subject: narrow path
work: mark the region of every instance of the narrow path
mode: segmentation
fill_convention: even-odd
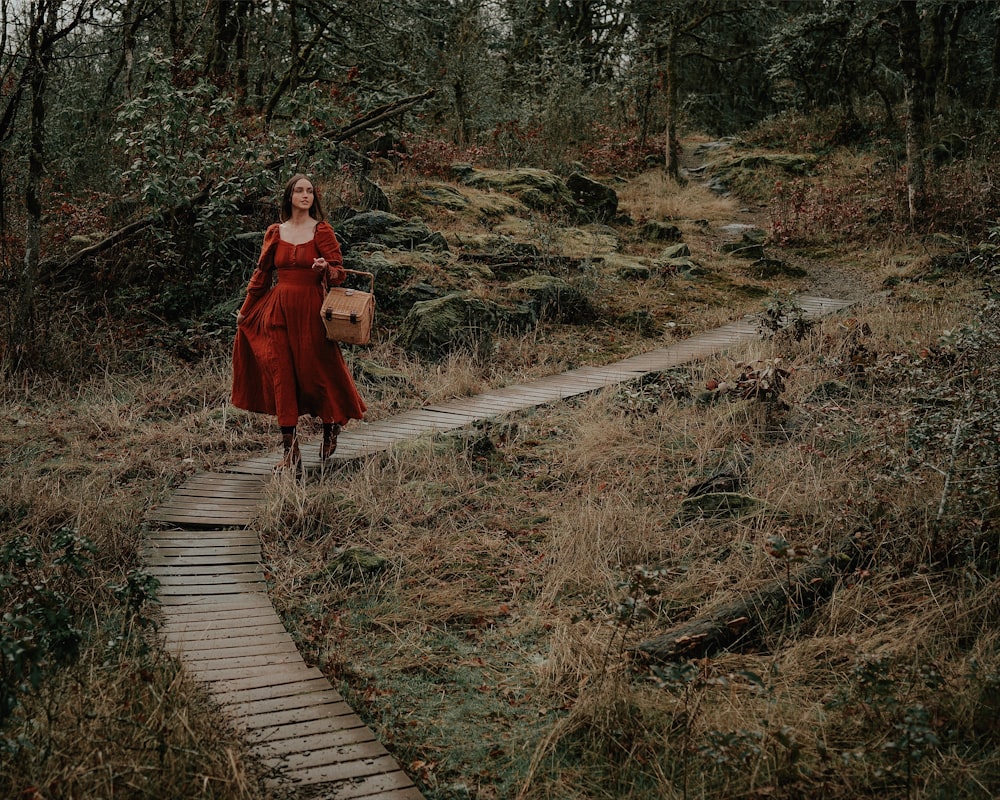
[[[369,798],[380,800],[416,800],[423,797],[397,763],[318,669],[306,666],[268,598],[258,535],[250,529],[278,456],[274,453],[233,465],[226,472],[198,474],[183,483],[168,500],[148,511],[146,540],[141,554],[146,570],[160,581],[163,642],[197,681],[202,682],[250,743],[253,753],[274,771],[269,783],[276,787],[306,787],[310,798]],[[585,367],[524,384],[408,411],[384,420],[342,431],[334,458],[344,462],[391,448],[393,444],[427,434],[457,429],[481,420],[575,396],[712,355],[760,334],[752,316],[657,350],[602,367]],[[823,316],[851,305],[853,301],[801,296],[795,301],[811,317]],[[302,447],[306,471],[320,469],[318,442]]]

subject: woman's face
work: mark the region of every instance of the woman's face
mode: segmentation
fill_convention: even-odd
[[[303,178],[296,182],[292,190],[291,203],[293,209],[301,209],[307,211],[312,207],[314,200],[314,189],[312,183],[307,179]]]

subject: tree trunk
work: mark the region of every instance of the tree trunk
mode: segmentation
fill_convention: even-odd
[[[900,20],[898,41],[901,71],[903,75],[906,112],[905,134],[907,165],[907,196],[910,227],[915,229],[921,221],[925,199],[925,167],[923,158],[927,87],[926,77],[921,58],[920,35],[920,23],[916,3],[905,0],[897,8]]]
[[[998,100],[1000,100],[1000,22],[994,27],[994,37],[992,53],[990,83],[985,105],[986,109],[994,109],[998,107]]]
[[[44,142],[46,109],[45,96],[49,70],[52,61],[51,42],[60,10],[59,0],[54,0],[53,5],[43,4],[38,7],[29,32],[27,57],[28,87],[30,97],[28,169],[24,189],[26,220],[24,255],[18,282],[18,302],[8,340],[8,354],[14,368],[19,369],[32,366],[38,358],[35,325],[42,219],[42,184],[45,168]]]
[[[676,67],[677,61],[677,30],[676,21],[671,14],[668,24],[667,38],[663,50],[664,107],[665,125],[665,166],[668,176],[678,182],[680,177],[677,142],[677,120],[678,92]]]
[[[799,618],[808,614],[821,602],[831,595],[841,573],[854,571],[868,553],[852,535],[835,547],[833,554],[814,559],[787,580],[779,581],[710,613],[682,624],[661,635],[643,642],[632,648],[640,657],[663,661],[702,657],[721,650],[759,645],[767,634],[788,624],[792,614]]]

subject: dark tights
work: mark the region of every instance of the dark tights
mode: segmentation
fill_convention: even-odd
[[[281,426],[280,430],[283,435],[294,435],[296,432],[296,426]],[[331,435],[336,425],[335,423],[323,423],[324,434],[327,436]]]

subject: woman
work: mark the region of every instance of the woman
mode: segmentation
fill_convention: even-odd
[[[324,462],[335,452],[339,431],[351,419],[362,419],[366,407],[357,390],[337,342],[327,340],[320,315],[326,285],[340,285],[346,277],[339,244],[322,211],[321,201],[310,179],[298,173],[287,182],[281,202],[280,223],[268,227],[257,266],[250,279],[245,300],[238,314],[233,356],[232,404],[245,410],[275,415],[281,430],[284,454],[276,469],[299,469],[301,458],[295,431],[301,415],[319,416],[323,423],[323,440],[319,456]]]

